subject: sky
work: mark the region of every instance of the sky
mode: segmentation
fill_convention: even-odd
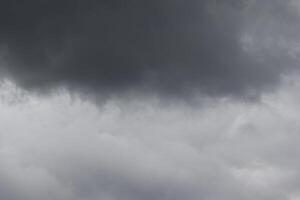
[[[183,200],[300,200],[300,161],[298,153],[300,149],[300,114],[300,73],[300,0],[138,0],[29,0],[25,1],[1,0],[0,5],[0,200]]]

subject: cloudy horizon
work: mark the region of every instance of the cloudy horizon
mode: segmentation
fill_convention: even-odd
[[[42,0],[1,0],[0,8],[0,200],[183,200],[300,200],[300,160],[298,155],[300,140],[299,110],[300,106],[300,58],[300,0],[294,0],[142,0]]]

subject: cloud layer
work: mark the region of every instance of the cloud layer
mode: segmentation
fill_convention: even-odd
[[[300,45],[299,35],[300,5],[299,0],[187,0],[85,0],[30,0],[24,1],[2,0],[0,7],[0,199],[7,200],[176,200],[217,200],[299,200],[299,141],[300,79],[298,73]],[[195,101],[177,101],[177,99],[198,100],[199,95],[201,104],[188,104]],[[261,101],[240,101],[259,97]],[[107,101],[91,101],[95,97]]]
[[[55,95],[51,99],[25,95],[11,84],[1,87],[0,140],[0,199],[25,200],[52,199],[63,200],[129,199],[127,200],[150,199],[162,200],[171,199],[185,199],[194,200],[203,199],[248,200],[253,199],[264,200],[268,199],[293,200],[299,198],[299,160],[297,154],[299,150],[299,118],[298,111],[300,98],[297,93],[300,83],[296,81],[286,85],[278,94],[264,96],[261,104],[257,105],[222,101],[208,104],[205,109],[197,109],[181,104],[163,108],[153,100],[146,101],[124,102],[117,99],[106,104],[100,110],[90,103],[72,99],[67,94]],[[19,96],[18,103],[11,103],[14,98]]]
[[[280,80],[280,76],[298,65],[298,57],[299,8],[297,1],[292,0],[284,1],[231,0],[215,1],[148,0],[112,1],[83,1],[57,0],[47,1],[31,0],[22,2],[9,0],[2,0],[0,11],[0,46],[2,57],[1,73],[15,80],[19,85],[28,89],[46,89],[58,86],[66,86],[70,88],[91,90],[102,95],[127,92],[141,92],[166,96],[184,97],[198,92],[211,95],[222,96],[250,97],[258,95],[262,92],[274,87]]]

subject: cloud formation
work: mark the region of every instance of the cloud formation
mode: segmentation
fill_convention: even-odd
[[[26,1],[2,0],[0,11],[0,46],[2,58],[1,73],[12,78],[21,86],[28,89],[44,89],[60,86],[79,89],[91,90],[102,95],[127,92],[141,92],[166,96],[184,97],[199,92],[211,95],[244,97],[258,95],[262,92],[274,87],[280,80],[281,75],[298,65],[299,4],[294,0],[283,1],[231,0],[215,1],[205,0],[201,1],[193,0],[186,1],[176,0],[137,0],[124,1],[92,0],[86,1],[54,0],[48,1],[32,0]]]
[[[298,156],[300,139],[299,134],[300,77],[298,73],[300,46],[300,2],[296,0],[129,0],[29,0],[25,1],[1,0],[0,8],[0,200],[153,200],[254,200],[300,200],[299,161]],[[176,99],[198,100],[199,96],[202,105]],[[261,101],[250,102],[240,100],[257,98]],[[94,97],[107,101],[91,101]]]
[[[264,96],[261,104],[255,105],[222,101],[208,104],[205,108],[192,108],[183,104],[164,108],[153,101],[137,101],[129,103],[116,99],[105,104],[99,111],[92,103],[71,99],[66,93],[48,98],[22,94],[19,98],[24,100],[12,104],[10,100],[21,94],[11,83],[1,88],[0,121],[0,198],[16,200],[37,200],[41,199],[74,200],[123,199],[127,200],[152,199],[160,200],[173,199],[184,199],[193,200],[204,199],[249,200],[255,199],[262,200],[293,200],[299,198],[299,161],[297,153],[299,149],[299,116],[298,111],[300,98],[297,92],[300,86],[299,81],[286,84],[277,94]]]

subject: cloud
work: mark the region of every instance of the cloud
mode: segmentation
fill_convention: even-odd
[[[22,90],[17,89],[13,84],[7,83],[1,87],[0,122],[0,199],[17,199],[55,199],[74,200],[85,199],[89,200],[104,199],[156,199],[160,200],[171,199],[228,199],[232,200],[239,199],[285,199],[289,200],[299,198],[299,161],[297,154],[299,147],[299,116],[297,112],[299,105],[299,81],[288,78],[277,94],[264,95],[260,104],[239,103],[225,100],[209,103],[203,108],[193,108],[184,104],[175,104],[164,108],[154,100],[125,102],[119,99],[110,100],[100,108],[87,101],[72,98],[66,93],[45,98],[27,94],[20,94]],[[13,97],[18,97],[17,103],[10,103]]]
[[[220,1],[182,1],[178,0],[128,1],[80,1],[60,0],[44,1],[32,0],[21,2],[5,0],[1,2],[0,14],[0,44],[2,55],[1,71],[4,76],[12,78],[23,88],[45,91],[50,88],[65,86],[72,89],[96,93],[102,96],[134,92],[152,94],[168,97],[184,98],[198,93],[202,93],[214,96],[255,97],[275,87],[279,83],[281,75],[289,72],[298,65],[299,41],[298,34],[299,8],[296,1],[247,0],[243,1],[228,0]]]
[[[300,198],[299,187],[299,161],[297,153],[299,149],[299,95],[300,81],[298,73],[299,57],[299,30],[300,4],[295,0],[225,0],[221,1],[141,0],[120,1],[102,0],[81,1],[77,0],[26,1],[2,0],[0,10],[0,54],[1,58],[0,113],[0,199],[48,200],[119,200],[215,199],[234,200],[296,200]],[[176,99],[191,99],[200,95],[201,105],[190,104]],[[89,100],[93,97],[106,99],[101,105]],[[255,103],[239,100],[257,98],[261,99]]]

